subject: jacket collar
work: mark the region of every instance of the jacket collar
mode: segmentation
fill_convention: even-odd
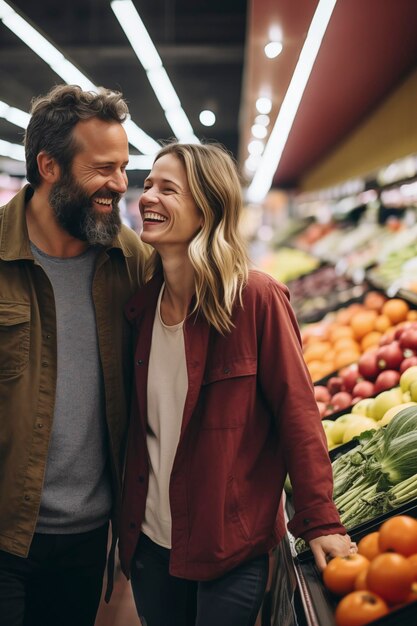
[[[32,196],[34,192],[33,188],[29,185],[25,185],[3,208],[3,217],[0,232],[0,259],[6,261],[12,261],[26,259],[33,260],[33,256],[31,251],[25,215],[26,205]],[[113,248],[120,249],[125,257],[133,256],[133,252],[129,246],[118,235],[110,246],[105,247],[107,251]]]

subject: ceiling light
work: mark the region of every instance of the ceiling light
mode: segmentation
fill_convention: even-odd
[[[296,67],[283,101],[274,126],[271,133],[260,163],[252,182],[247,190],[247,199],[251,202],[261,202],[269,191],[286,143],[305,88],[337,0],[320,0],[314,15]]]
[[[132,0],[112,0],[111,7],[115,15],[127,37],[138,59],[147,73],[148,79],[155,94],[176,137],[181,141],[199,143],[199,142],[185,113],[181,108],[180,101],[170,80],[164,68],[160,57]],[[175,127],[171,126],[170,120],[174,121]]]
[[[262,141],[258,140],[253,140],[249,142],[248,146],[248,150],[249,154],[254,155],[261,155],[264,149],[264,145]]]
[[[259,165],[260,161],[260,155],[251,154],[246,160],[245,163],[245,167],[248,172],[252,173],[256,171]]]
[[[29,123],[30,115],[22,110],[10,106],[4,102],[0,101],[0,116],[15,125],[25,129]]]
[[[277,57],[281,52],[283,48],[283,46],[281,42],[277,41],[272,41],[265,45],[264,50],[266,56],[271,59]]]
[[[270,119],[268,115],[264,114],[260,114],[255,117],[255,124],[259,124],[266,127],[269,125],[270,121]]]
[[[210,110],[202,110],[199,115],[199,119],[202,125],[209,127],[214,125],[216,120],[216,117],[214,113]]]
[[[270,98],[265,97],[261,97],[257,99],[256,104],[256,108],[258,112],[262,114],[269,114],[272,108],[272,102]]]
[[[21,161],[25,161],[25,153],[23,145],[11,143],[0,139],[0,155]]]
[[[251,128],[252,135],[258,139],[262,139],[266,137],[267,133],[267,129],[263,126],[258,124],[254,124]]]
[[[76,84],[85,90],[98,91],[97,87],[75,66],[49,41],[20,15],[4,0],[0,0],[0,20],[45,62],[50,66],[52,70],[64,80],[67,84]],[[128,136],[129,142],[142,152],[153,154],[158,150],[160,146],[131,120],[125,125]]]

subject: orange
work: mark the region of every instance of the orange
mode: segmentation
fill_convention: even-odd
[[[340,309],[336,314],[336,318],[337,322],[341,324],[348,325],[354,315],[365,308],[362,304],[358,303],[353,303],[347,307]]]
[[[347,365],[354,362],[358,361],[361,352],[350,349],[343,350],[345,351],[337,353],[334,360],[335,368],[338,369]]]
[[[374,330],[383,333],[391,327],[391,322],[390,318],[386,315],[381,314],[375,319],[374,326]]]
[[[308,345],[304,352],[304,360],[308,363],[316,360],[321,361],[323,357],[331,348],[331,344],[328,342],[315,342]]]
[[[365,295],[363,303],[367,309],[374,310],[378,312],[380,311],[383,305],[388,298],[378,291],[370,291]]]
[[[370,331],[372,332],[368,333],[362,338],[361,343],[361,348],[363,352],[370,348],[370,347],[378,345],[380,340],[382,336],[382,333],[377,331]]]
[[[364,536],[358,543],[358,552],[364,556],[371,562],[377,555],[381,553],[379,546],[379,531],[374,531]]]
[[[333,344],[333,349],[337,354],[343,351],[349,350],[353,350],[360,351],[359,344],[354,339],[347,337],[340,339]]]
[[[417,321],[417,310],[410,310],[407,314],[407,315],[406,319],[409,321]]]
[[[337,324],[329,331],[329,338],[332,342],[336,342],[337,340],[345,337],[349,337],[352,338],[353,336],[353,330],[350,326],[346,326]]]
[[[406,320],[410,307],[405,301],[398,298],[393,298],[384,303],[382,309],[382,313],[388,316],[392,323],[393,324],[397,324],[402,321]]]
[[[376,311],[369,310],[356,313],[352,318],[350,324],[353,330],[355,338],[360,340],[368,333],[374,330],[374,326],[377,315]]]

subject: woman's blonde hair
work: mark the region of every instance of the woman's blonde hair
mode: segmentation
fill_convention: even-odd
[[[222,334],[232,329],[232,310],[237,298],[242,305],[242,292],[248,276],[248,260],[245,243],[239,231],[239,220],[242,208],[241,186],[233,159],[223,147],[217,144],[186,144],[174,142],[166,145],[157,153],[155,161],[165,155],[171,154],[177,157],[184,165],[191,194],[204,219],[202,228],[190,243],[188,253],[195,272],[195,292],[196,300],[194,311],[201,312],[209,323]],[[147,279],[151,278],[161,267],[161,260],[158,253],[154,251],[147,263]]]

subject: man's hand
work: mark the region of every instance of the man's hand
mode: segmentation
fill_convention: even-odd
[[[321,536],[311,540],[309,543],[311,549],[317,566],[320,572],[322,572],[326,566],[329,557],[340,556],[346,556],[357,552],[357,548],[356,543],[352,542],[349,535],[332,534],[334,535],[329,535]]]

